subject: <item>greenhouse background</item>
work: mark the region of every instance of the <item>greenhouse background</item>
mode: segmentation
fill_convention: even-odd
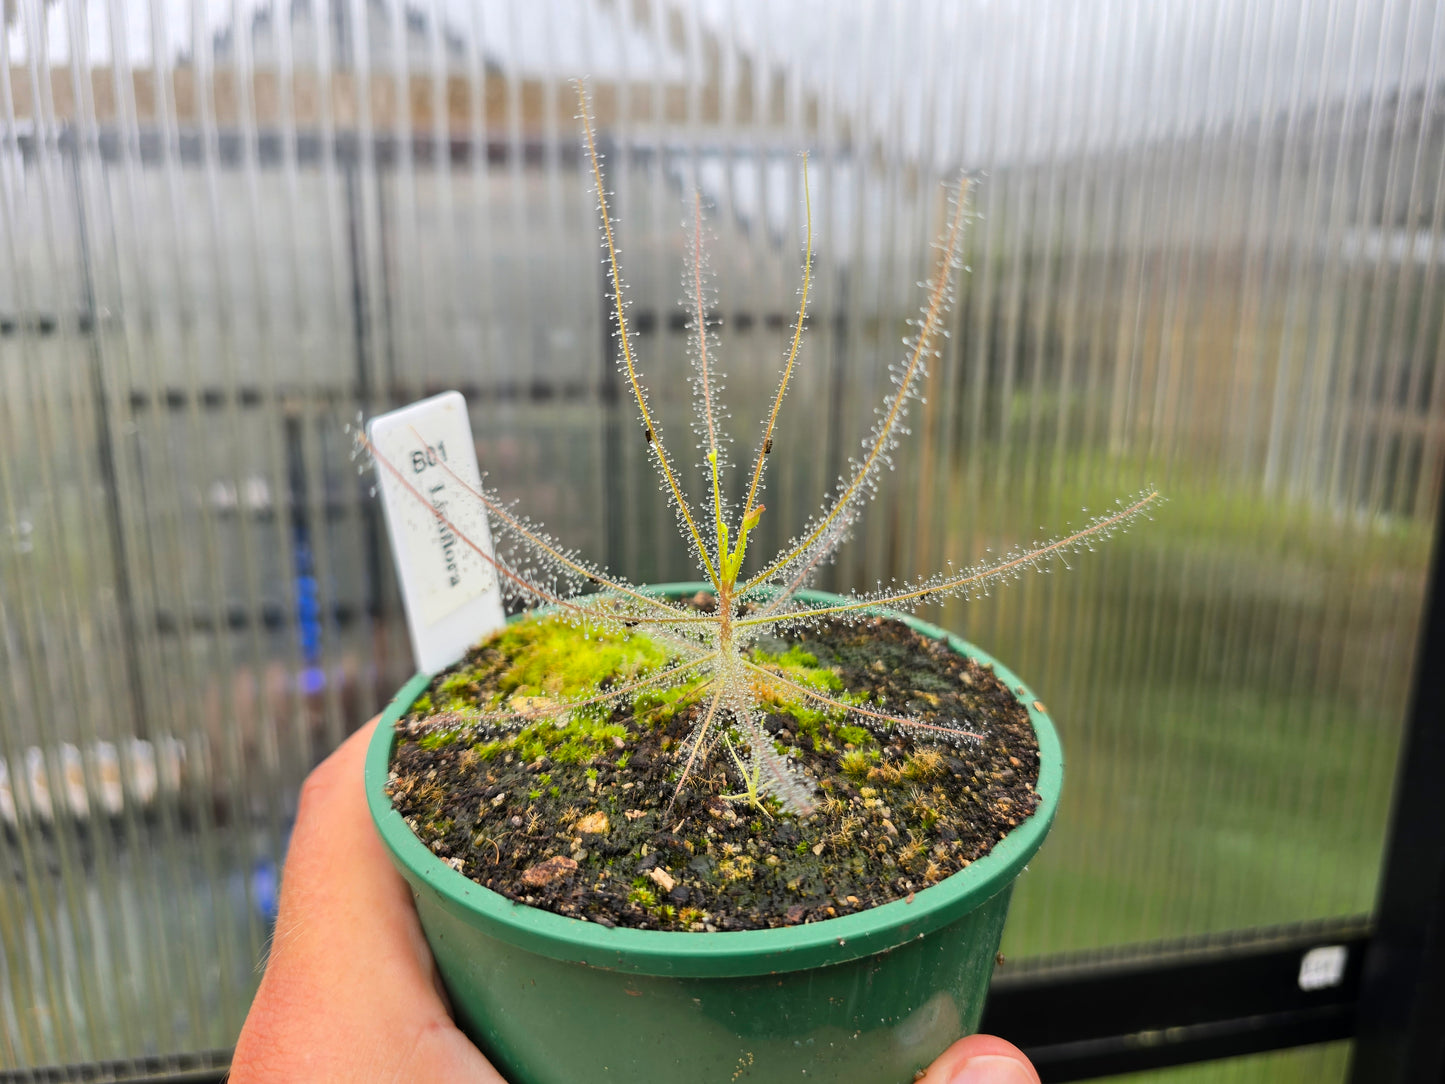
[[[482,470],[564,541],[638,582],[693,578],[617,371],[573,80],[586,78],[604,151],[639,353],[664,425],[684,441],[690,404],[682,284],[693,192],[706,208],[733,430],[747,449],[775,385],[800,293],[806,151],[815,251],[806,345],[775,448],[761,547],[778,546],[823,498],[870,426],[960,180],[972,207],[958,306],[894,470],[822,587],[873,586],[1052,535],[1150,484],[1169,498],[1154,516],[1072,565],[926,614],[1004,659],[1049,699],[1071,770],[1053,837],[1018,885],[997,982],[1320,922],[1370,929],[1422,627],[1444,452],[1445,7],[1425,0],[966,3],[360,0],[10,1],[0,11],[0,1074],[101,1063],[115,1079],[223,1068],[260,975],[296,793],[310,767],[388,701],[413,668],[380,512],[348,435],[357,420],[451,387],[467,395]],[[1333,1041],[1163,1071],[1151,1080],[1345,1080],[1351,1075],[1348,1030]]]

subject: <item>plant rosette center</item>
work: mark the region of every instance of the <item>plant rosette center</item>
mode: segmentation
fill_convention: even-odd
[[[723,726],[706,735],[712,746],[691,754],[708,701],[706,680],[660,683],[622,705],[614,699],[588,704],[588,693],[636,683],[676,665],[678,659],[641,631],[582,629],[555,614],[518,619],[433,680],[399,721],[387,792],[396,810],[434,855],[472,880],[516,902],[606,925],[656,930],[711,931],[762,929],[821,921],[911,896],[981,859],[1038,807],[1039,748],[1027,708],[989,667],[891,617],[867,616],[755,638],[747,649],[770,750],[812,794],[811,809],[793,813],[748,766],[757,763],[756,736]],[[865,726],[830,700],[893,715],[904,711],[918,726]],[[816,689],[826,700],[794,694],[796,688]],[[703,610],[716,601],[702,593],[693,602]]]

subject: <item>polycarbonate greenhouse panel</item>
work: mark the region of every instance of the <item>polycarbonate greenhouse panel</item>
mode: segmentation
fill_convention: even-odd
[[[572,79],[587,77],[608,170],[636,341],[663,425],[685,446],[690,405],[682,279],[693,192],[707,215],[732,427],[748,449],[787,347],[803,259],[804,151],[816,240],[806,342],[775,446],[759,551],[779,546],[823,499],[870,425],[960,179],[972,209],[958,306],[893,471],[821,588],[859,587],[978,559],[1056,532],[1151,484],[1169,503],[1110,544],[973,602],[925,614],[977,641],[1041,689],[1062,732],[1071,770],[1053,838],[1019,885],[1004,951],[1012,959],[1368,911],[1372,903],[1441,475],[1445,10],[1426,0],[1026,3],[500,2],[22,0],[4,6],[0,55],[0,1068],[216,1050],[234,1042],[263,960],[297,788],[310,768],[410,675],[406,634],[370,477],[359,473],[348,424],[445,388],[468,395],[482,470],[565,542],[638,581],[694,578],[615,367]],[[1239,1080],[1298,1063],[1338,1077],[1339,1052],[1241,1061]]]

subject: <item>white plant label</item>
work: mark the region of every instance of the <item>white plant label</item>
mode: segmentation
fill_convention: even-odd
[[[495,567],[475,551],[473,544],[489,557],[494,553],[485,508],[469,490],[480,491],[481,481],[464,396],[453,390],[372,419],[366,429],[378,460],[377,474],[417,669],[433,674],[459,660],[473,643],[506,623]]]

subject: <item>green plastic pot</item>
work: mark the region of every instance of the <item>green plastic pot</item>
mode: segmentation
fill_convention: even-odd
[[[1042,843],[1054,816],[1062,782],[1063,758],[1056,732],[1030,690],[985,652],[927,623],[896,614],[923,635],[946,640],[955,651],[990,665],[1028,710],[1040,747],[1039,806],[983,859],[907,900],[818,923],[758,931],[699,933],[610,928],[511,902],[448,867],[417,839],[385,795],[396,722],[431,680],[419,673],[400,690],[384,714],[367,755],[365,787],[376,828],[414,894],[419,917],[461,1027],[513,1084],[583,1084],[611,1080],[635,1084],[815,1079],[840,1084],[904,1084],[961,1035],[977,1030],[1014,881]],[[692,595],[706,584],[667,584],[651,589],[672,597]],[[838,597],[810,591],[799,596],[823,604]]]

